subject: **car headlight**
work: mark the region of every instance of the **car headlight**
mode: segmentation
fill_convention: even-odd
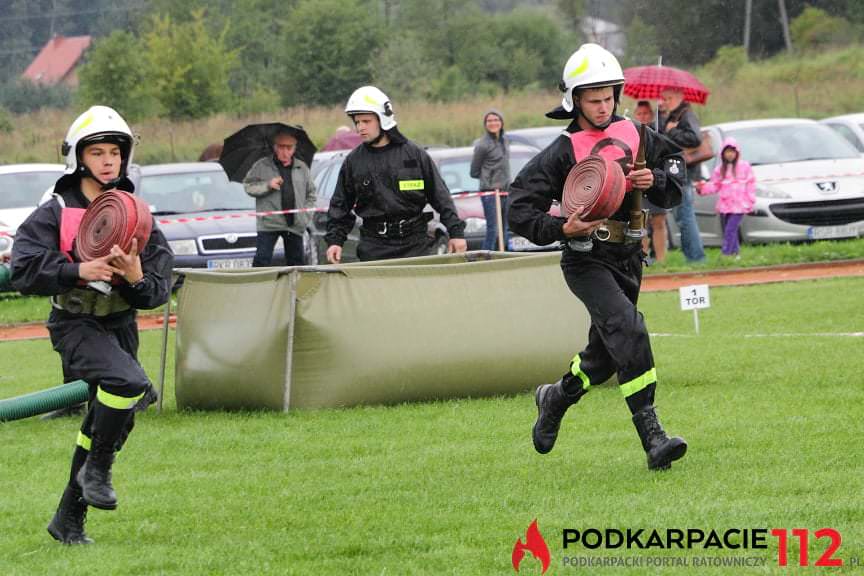
[[[469,218],[471,217],[465,219],[465,225],[466,223],[465,232],[466,235],[485,235],[486,231],[486,220],[482,218]]]
[[[755,193],[757,197],[777,199],[788,199],[793,197],[790,194],[782,190],[774,188],[762,186],[757,186]]]
[[[197,246],[195,240],[188,239],[190,240],[177,240],[169,241],[168,243],[174,254],[183,256],[190,255],[197,255],[198,253]]]

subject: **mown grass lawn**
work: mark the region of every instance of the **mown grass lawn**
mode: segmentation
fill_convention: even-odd
[[[679,311],[677,292],[643,294],[642,307],[652,334],[659,377],[658,410],[667,429],[688,439],[691,451],[667,473],[649,473],[624,402],[614,387],[600,386],[568,413],[557,448],[546,457],[533,453],[529,432],[536,413],[530,395],[284,414],[175,412],[170,386],[165,413],[142,416],[114,471],[121,507],[115,512],[91,511],[87,528],[97,545],[71,549],[54,543],[44,530],[64,484],[78,420],[26,420],[0,425],[4,458],[0,474],[0,574],[514,574],[509,558],[514,544],[535,517],[552,553],[551,574],[818,574],[818,568],[798,569],[796,549],[790,547],[790,568],[776,567],[777,541],[769,536],[767,550],[621,551],[562,549],[563,528],[633,529],[835,528],[843,537],[837,556],[847,563],[836,573],[855,573],[850,559],[864,559],[864,465],[860,440],[864,432],[864,338],[848,335],[862,330],[861,278],[712,289],[712,308],[700,312],[701,336],[693,335],[692,314]],[[46,340],[0,344],[0,397],[43,388],[59,381],[58,363]],[[760,557],[768,562],[764,568],[601,568],[577,570],[562,565],[564,556],[616,556],[629,557]],[[158,372],[159,333],[150,331],[142,336],[142,360],[154,380]],[[814,541],[811,533],[810,564],[824,552],[826,540]],[[519,574],[540,574],[539,564],[528,555]]]

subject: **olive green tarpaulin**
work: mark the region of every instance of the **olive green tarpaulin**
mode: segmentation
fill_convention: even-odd
[[[184,269],[185,281],[178,300],[175,387],[178,407],[200,409],[267,409],[318,408],[517,393],[556,379],[567,369],[569,359],[586,345],[589,323],[586,309],[567,289],[559,267],[560,253],[522,255],[482,252],[334,266],[259,269],[223,272]]]

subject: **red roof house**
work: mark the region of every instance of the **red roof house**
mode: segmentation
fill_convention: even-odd
[[[21,76],[35,83],[50,85],[61,83],[71,86],[77,86],[78,80],[75,70],[84,53],[91,43],[91,36],[78,36],[72,37],[54,36],[43,48]]]

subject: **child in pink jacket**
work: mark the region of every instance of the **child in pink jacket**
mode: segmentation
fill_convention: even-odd
[[[755,178],[750,164],[740,157],[740,150],[734,138],[728,137],[724,140],[719,160],[709,181],[696,185],[699,195],[720,194],[715,208],[720,216],[724,236],[721,253],[728,256],[737,255],[739,251],[738,231],[744,215],[752,211],[755,201]]]

